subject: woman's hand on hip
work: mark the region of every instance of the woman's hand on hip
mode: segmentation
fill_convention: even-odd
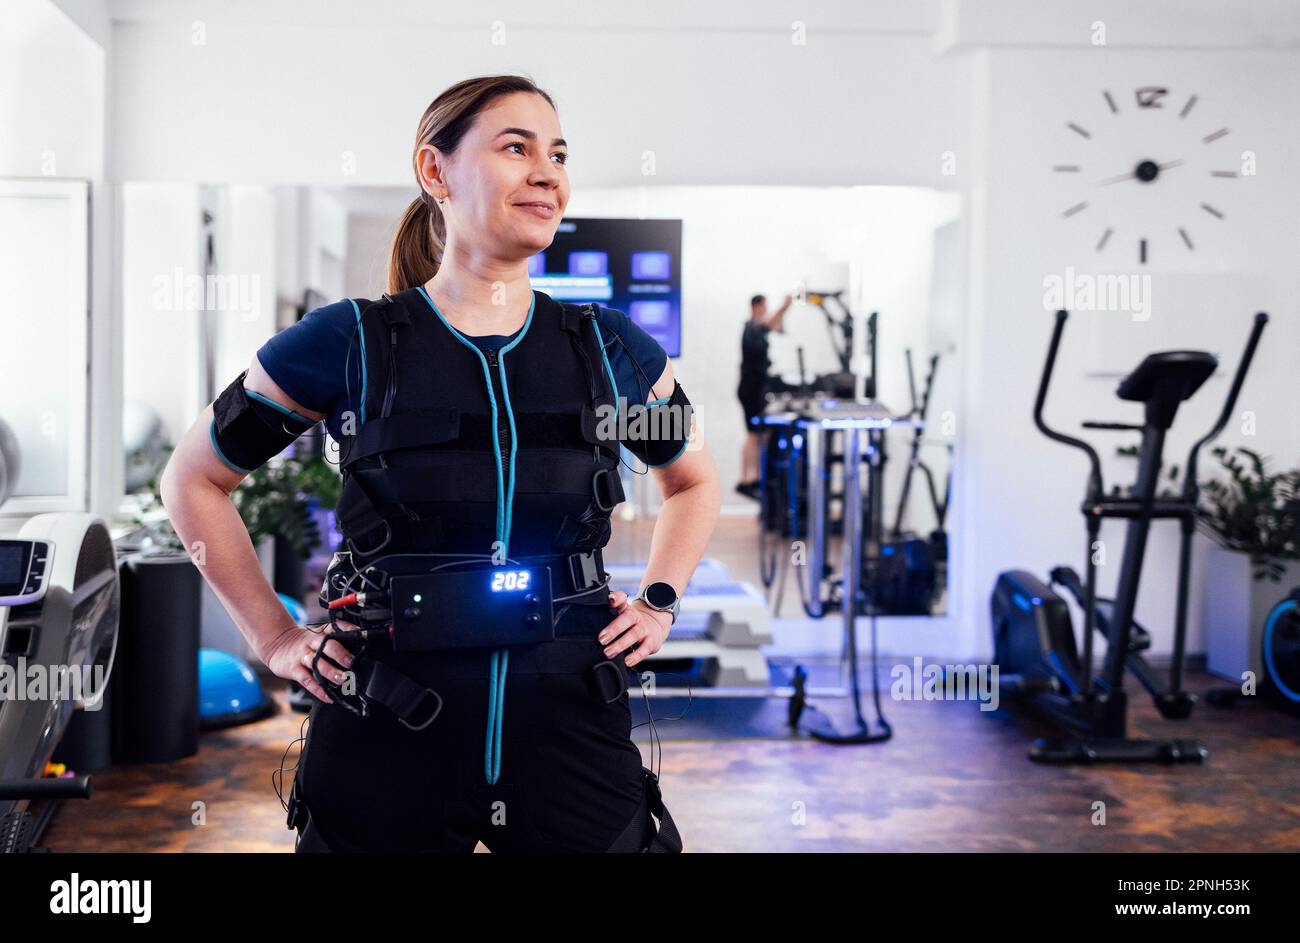
[[[325,626],[323,631],[314,631],[296,624],[270,642],[261,659],[276,676],[297,682],[320,700],[330,704],[334,703],[312,674],[311,665],[315,653],[324,646],[323,655],[318,664],[321,674],[334,683],[342,685],[350,675],[353,656],[340,642],[326,637],[334,631],[335,626]]]
[[[611,606],[620,612],[598,635],[598,640],[604,647],[606,657],[613,658],[626,651],[625,664],[630,667],[659,651],[669,636],[673,614],[652,609],[639,600],[628,603],[626,593],[617,592],[611,596],[622,596],[620,602]]]

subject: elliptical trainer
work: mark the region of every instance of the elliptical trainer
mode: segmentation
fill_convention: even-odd
[[[1000,573],[991,599],[995,664],[999,670],[1001,689],[1028,703],[1071,734],[1069,738],[1036,740],[1029,753],[1032,760],[1047,763],[1087,763],[1104,761],[1203,762],[1209,753],[1201,743],[1186,740],[1144,741],[1128,739],[1124,671],[1136,653],[1133,615],[1150,525],[1153,519],[1179,519],[1181,535],[1173,657],[1166,687],[1154,693],[1155,704],[1165,718],[1186,719],[1195,699],[1182,688],[1191,546],[1198,504],[1197,461],[1200,448],[1221,432],[1231,414],[1268,316],[1258,313],[1217,423],[1192,446],[1186,463],[1181,493],[1177,498],[1156,497],[1165,437],[1180,404],[1191,397],[1216,369],[1219,360],[1209,352],[1181,350],[1150,354],[1117,387],[1119,398],[1145,404],[1144,424],[1084,422],[1085,429],[1141,432],[1137,478],[1128,497],[1109,497],[1105,494],[1098,455],[1090,444],[1047,427],[1041,415],[1068,312],[1058,311],[1034,407],[1035,424],[1047,437],[1085,452],[1091,467],[1082,509],[1087,529],[1083,654],[1080,660],[1066,602],[1030,573],[1019,570]],[[1094,548],[1104,518],[1124,518],[1128,523],[1117,591],[1108,614],[1107,652],[1102,671],[1094,678],[1092,670],[1093,631],[1098,621]]]

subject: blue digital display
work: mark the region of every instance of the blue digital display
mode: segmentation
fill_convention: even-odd
[[[513,571],[507,570],[492,574],[491,589],[494,592],[526,590],[529,586],[531,572],[527,570]]]

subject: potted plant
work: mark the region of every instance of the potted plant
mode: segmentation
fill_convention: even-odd
[[[1212,673],[1239,681],[1246,670],[1260,674],[1260,635],[1265,616],[1271,607],[1300,583],[1300,480],[1300,468],[1273,473],[1269,459],[1250,449],[1217,447],[1211,451],[1227,474],[1226,480],[1211,480],[1200,485],[1202,501],[1198,516],[1199,527],[1212,541],[1207,564],[1205,603],[1207,666]]]

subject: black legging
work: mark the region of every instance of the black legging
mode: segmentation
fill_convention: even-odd
[[[435,689],[444,700],[441,714],[423,731],[411,731],[379,705],[364,719],[336,705],[314,704],[297,776],[300,795],[311,818],[298,843],[298,851],[469,852],[480,840],[492,851],[641,851],[647,824],[641,753],[631,738],[631,718],[624,676],[614,688],[623,692],[607,703],[592,667],[607,659],[595,637],[617,614],[611,607],[572,605],[562,614],[555,642],[510,650],[504,703],[500,774],[495,785],[487,785],[484,766],[490,649],[382,656],[403,672]],[[614,661],[625,675],[622,653]]]

